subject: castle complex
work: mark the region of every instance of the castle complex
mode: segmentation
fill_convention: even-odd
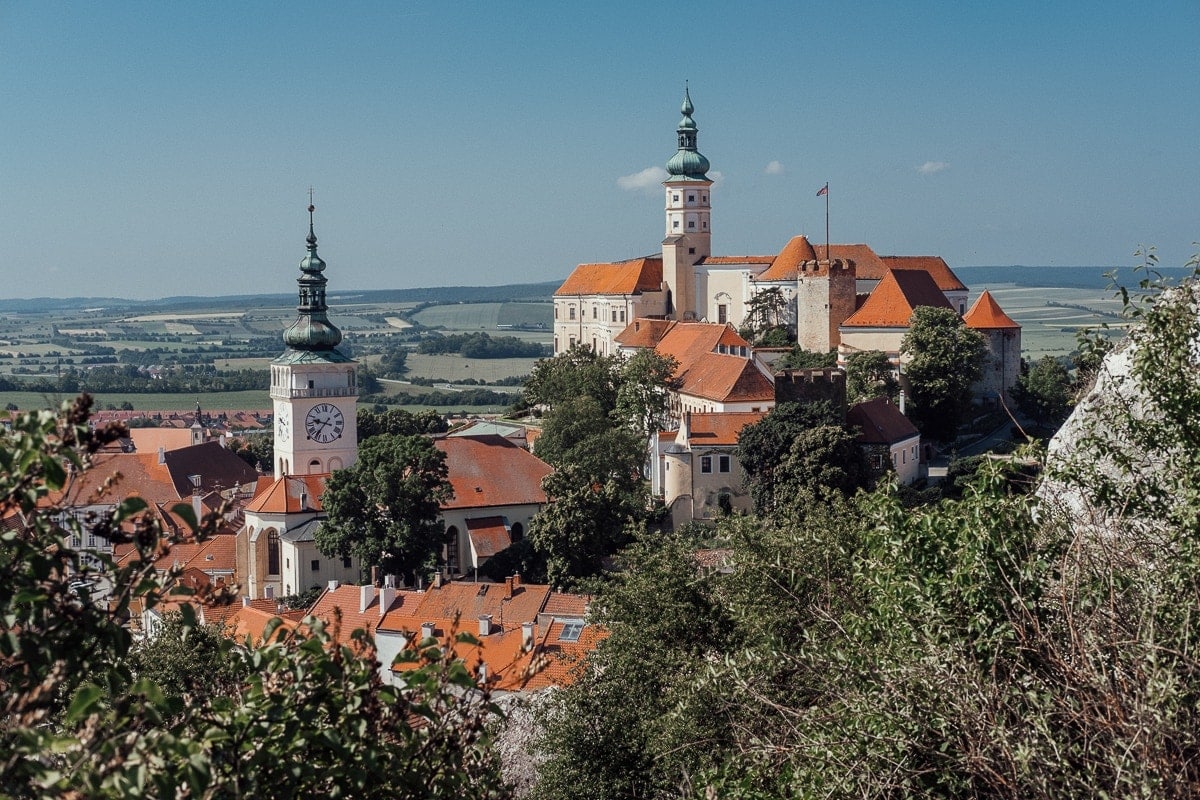
[[[913,309],[921,304],[950,308],[986,335],[992,355],[980,393],[991,394],[1011,388],[1020,372],[1020,326],[1005,314],[987,293],[968,311],[968,290],[940,256],[879,256],[866,244],[813,245],[805,236],[794,237],[774,256],[713,256],[712,251],[712,180],[708,175],[710,162],[698,149],[698,130],[689,93],[685,91],[677,133],[677,151],[666,164],[668,176],[664,181],[665,235],[659,254],[619,262],[580,264],[554,294],[554,354],[578,346],[587,346],[604,355],[619,352],[621,334],[639,318],[745,325],[755,296],[768,291],[777,292],[786,304],[784,319],[803,349],[822,353],[837,349],[840,363],[857,350],[883,350],[899,365],[899,349]]]

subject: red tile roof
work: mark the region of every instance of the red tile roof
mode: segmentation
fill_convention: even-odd
[[[329,473],[300,476],[284,476],[277,478],[259,478],[253,499],[247,504],[246,511],[256,513],[295,513],[306,510],[322,511],[321,500],[329,475]]]
[[[679,323],[673,320],[668,320],[644,318],[637,318],[630,322],[626,328],[615,337],[616,344],[627,347],[654,348],[669,330]]]
[[[374,586],[340,585],[335,589],[326,588],[309,609],[307,613],[324,621],[331,628],[338,613],[340,613],[340,624],[335,637],[339,643],[349,642],[353,631],[361,629],[373,635],[387,616],[415,606],[423,599],[423,593],[409,590],[392,589],[393,599],[381,615],[380,603],[382,591]],[[364,611],[362,605],[363,589],[370,595]]]
[[[441,505],[443,509],[483,508],[546,503],[546,498],[540,483],[553,469],[532,454],[503,437],[495,435],[440,438],[435,441],[437,448],[446,454],[446,464],[455,496]]]
[[[757,281],[792,281],[797,279],[799,272],[799,264],[817,259],[816,252],[806,236],[801,235],[791,239],[781,252],[773,260],[770,267],[757,277]]]
[[[858,427],[861,431],[857,438],[858,442],[864,444],[881,444],[892,445],[919,435],[918,429],[886,398],[881,397],[854,405],[847,411],[847,424],[852,427]]]
[[[854,261],[856,278],[860,280],[878,280],[882,279],[888,268],[876,253],[867,244],[831,244],[828,249],[834,259],[849,260]],[[814,250],[819,260],[828,260],[827,250],[824,244],[814,245]]]
[[[644,257],[613,263],[580,264],[556,291],[555,296],[584,295],[627,295],[660,290],[663,280],[663,263],[661,257]]]
[[[741,430],[747,425],[756,423],[766,416],[766,412],[747,412],[701,413],[693,412],[689,417],[689,446],[736,446]]]
[[[682,368],[676,375],[680,380],[679,393],[723,403],[736,402],[774,401],[774,384],[750,360],[734,355],[706,353],[692,361],[686,369]]]
[[[934,280],[940,290],[944,292],[951,291],[966,291],[966,287],[943,259],[938,256],[896,256],[882,256],[880,259],[887,268],[896,270],[901,269],[910,270],[915,269],[927,272]],[[865,278],[860,271],[858,277]]]
[[[455,581],[426,590],[415,609],[407,606],[400,614],[390,613],[386,616],[382,627],[387,630],[412,630],[414,619],[417,626],[426,621],[453,620],[457,614],[464,624],[474,625],[480,616],[492,615],[494,627],[519,628],[522,623],[535,621],[550,592],[550,586],[518,584],[513,587],[511,596],[505,583],[472,583]]]
[[[483,518],[471,519],[466,520],[467,532],[476,555],[480,558],[488,558],[500,552],[510,546],[512,542],[510,533],[502,517],[498,516],[491,516]]]
[[[680,366],[677,376],[702,355],[716,353],[720,344],[749,347],[749,343],[736,332],[732,325],[695,322],[678,322],[664,330],[662,336],[654,348],[660,353],[674,357]]]
[[[586,619],[588,609],[591,599],[591,595],[584,595],[554,591],[549,594],[541,613],[547,615],[562,618],[569,618]]]
[[[777,257],[773,256],[706,256],[700,260],[699,264],[724,265],[769,265]]]
[[[991,295],[989,291],[985,290],[964,316],[963,320],[967,327],[977,329],[1019,329],[1021,326],[1005,313]]]
[[[917,306],[929,306],[941,308],[952,308],[945,296],[928,273],[920,270],[888,270],[862,306],[841,324],[845,327],[889,327],[902,328],[907,327],[913,311]]]
[[[422,623],[433,623],[435,636],[444,641],[456,633],[471,633],[479,643],[451,642],[454,653],[476,676],[480,675],[479,667],[482,663],[493,688],[502,691],[534,691],[554,685],[563,686],[572,682],[587,655],[607,634],[605,628],[582,623],[576,640],[563,639],[565,619],[578,625],[588,598],[555,593],[554,602],[539,592],[545,603],[544,617],[540,620],[536,616],[509,623],[518,610],[507,606],[503,627],[497,614],[492,614],[492,632],[485,636],[479,635],[478,616],[469,609],[454,608],[452,603],[443,607],[459,613],[441,617],[429,614],[436,606],[422,604],[416,616],[401,617],[390,613],[382,628],[407,633],[419,638]],[[532,643],[526,643],[522,622],[535,622]],[[413,664],[397,664],[392,669],[402,671],[413,668]],[[496,584],[488,592],[494,592],[497,586],[504,590],[504,585]],[[477,584],[450,584],[474,588]],[[561,612],[550,612],[552,605]],[[527,587],[541,589],[549,587]]]

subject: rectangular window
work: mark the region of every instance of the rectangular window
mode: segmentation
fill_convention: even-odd
[[[569,309],[569,320],[576,320],[576,310],[574,306],[570,306]]]
[[[695,195],[693,194],[689,194],[688,197],[688,202],[694,202],[695,200]]]
[[[688,228],[690,229],[694,229],[695,227],[695,221],[689,221],[688,224]]]
[[[678,202],[679,200],[679,195],[677,194],[673,194],[672,198],[674,202]]]
[[[593,320],[598,319],[598,309],[597,307],[593,307]]]
[[[626,323],[626,311],[623,307],[620,311],[620,322],[624,323],[625,321]]]
[[[726,324],[728,321],[728,308],[726,304],[718,304],[718,324]]]
[[[674,220],[673,223],[673,229],[677,229],[680,227],[679,224],[679,220]]]
[[[559,641],[574,642],[578,641],[583,627],[583,622],[565,622],[559,636]]]
[[[720,455],[718,461],[719,472],[724,473],[729,473],[731,470],[731,457],[728,455]]]
[[[315,559],[311,561],[311,571],[318,571],[320,566],[320,561]]]
[[[701,456],[701,473],[707,474],[712,473],[712,456]]]
[[[572,335],[569,340],[569,348],[573,349],[576,345],[576,338]]]
[[[351,557],[342,557],[342,564],[343,568],[349,569],[352,564]]]
[[[554,319],[556,319],[557,320],[559,316],[558,312],[559,310],[557,306],[555,306],[554,311]]]

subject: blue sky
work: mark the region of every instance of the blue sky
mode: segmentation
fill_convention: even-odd
[[[1183,265],[1200,234],[1200,1],[1134,2],[577,3],[509,2],[253,3],[59,3],[46,0],[0,0],[0,231],[6,297],[105,295],[148,297],[290,291],[305,244],[307,188],[316,187],[317,228],[332,290],[560,280],[579,262],[614,260],[657,252],[663,233],[662,197],[653,172],[672,155],[684,81],[690,81],[701,148],[720,177],[712,195],[715,254],[774,254],[796,233],[824,240],[824,204],[815,191],[829,180],[832,240],[869,243],[880,254],[940,254],[952,265],[1129,265],[1139,244],[1155,245],[1164,265]]]

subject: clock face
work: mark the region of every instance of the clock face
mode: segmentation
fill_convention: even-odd
[[[286,409],[281,408],[276,415],[276,437],[282,440],[286,440],[290,435],[290,419]]]
[[[344,428],[344,418],[342,413],[337,407],[327,403],[322,403],[313,407],[308,413],[305,420],[305,430],[310,439],[319,443],[328,443],[339,439],[342,435]]]

